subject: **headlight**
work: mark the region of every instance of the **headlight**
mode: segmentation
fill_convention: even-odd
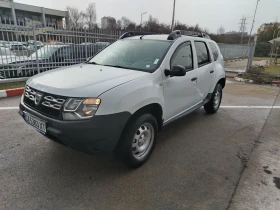
[[[98,98],[77,99],[76,99],[73,98],[68,100],[64,107],[63,115],[63,119],[66,120],[77,120],[88,119],[94,116],[101,102],[102,101]]]

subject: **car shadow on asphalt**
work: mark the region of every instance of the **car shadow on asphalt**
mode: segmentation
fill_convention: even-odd
[[[58,144],[47,139],[44,140],[49,141],[48,151],[41,155],[46,155],[47,160],[55,164],[46,164],[46,170],[55,169],[57,166],[57,170],[74,170],[78,173],[87,171],[86,172],[90,174],[106,174],[106,177],[119,175],[129,173],[133,171],[141,170],[141,168],[146,167],[150,164],[150,160],[138,169],[132,169],[128,168],[123,164],[114,158],[113,154],[109,153],[102,154],[98,155],[91,155],[76,151],[75,151],[68,147]],[[174,134],[178,135],[185,130],[190,125],[195,122],[197,122],[207,116],[206,114],[202,114],[202,110],[197,110],[187,116],[177,120],[170,124],[164,127],[162,131],[158,135],[156,148],[153,153],[163,149],[162,147],[168,147],[168,144],[172,144],[170,140]],[[151,159],[153,159],[154,154],[152,154]]]

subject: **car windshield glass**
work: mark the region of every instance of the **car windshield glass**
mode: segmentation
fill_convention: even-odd
[[[151,40],[129,39],[127,40],[120,40],[114,43],[106,48],[89,61],[89,63],[95,63],[101,65],[110,66],[114,66],[120,68],[124,68],[138,70],[147,71],[149,72],[155,70],[162,60],[164,56],[172,42],[168,41]]]
[[[38,55],[39,60],[41,58],[49,58],[56,50],[60,48],[61,47],[50,46],[46,46],[41,48],[37,51]],[[36,52],[32,53],[30,56],[30,57],[35,58],[36,58]]]

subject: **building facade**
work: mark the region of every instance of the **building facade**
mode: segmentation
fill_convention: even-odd
[[[258,30],[258,32],[262,32],[267,30],[267,28],[272,27],[276,24],[277,24],[279,29],[280,29],[280,23],[276,22],[272,22],[274,23],[265,23],[260,26]]]
[[[63,28],[63,18],[68,19],[68,12],[41,7],[17,3],[12,0],[0,0],[0,25],[13,25],[24,26],[47,27],[52,27]]]
[[[116,19],[112,17],[105,17],[101,18],[101,28],[104,29],[115,29],[116,25]]]

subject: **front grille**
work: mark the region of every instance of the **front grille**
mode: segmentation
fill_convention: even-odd
[[[35,89],[28,86],[26,86],[24,94],[24,103],[31,108],[39,112],[44,115],[54,118],[58,119],[62,119],[62,109],[67,99],[66,97],[60,96],[55,95],[39,91]]]

